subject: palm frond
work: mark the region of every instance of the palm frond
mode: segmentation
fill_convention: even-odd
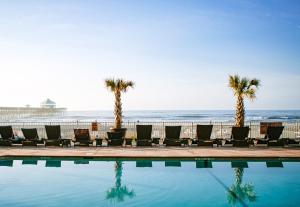
[[[247,89],[249,84],[249,80],[246,78],[242,78],[240,81],[238,88],[239,93],[242,94],[243,94],[246,89]]]
[[[255,96],[256,91],[260,85],[260,80],[256,79],[252,79],[250,80],[247,78],[246,77],[242,78],[240,76],[236,75],[230,75],[229,78],[229,86],[233,91],[236,96],[245,96],[252,100],[256,98],[256,94]]]
[[[113,92],[114,91],[116,87],[116,83],[115,79],[111,78],[113,79],[105,79],[105,87]]]
[[[234,76],[230,75],[229,78],[229,87],[233,89],[234,90],[236,90],[238,87],[240,81],[240,77],[237,75],[232,75]]]
[[[120,87],[121,91],[127,92],[125,91],[129,90],[127,89],[131,87],[132,89],[134,86],[134,82],[132,81],[122,81],[121,85],[121,89]]]
[[[122,79],[115,79],[111,78],[113,79],[107,79],[105,80],[105,84],[106,88],[110,89],[113,93],[114,92],[117,90],[125,92],[127,91],[129,87],[133,88],[134,86],[134,82],[132,81],[126,81]]]
[[[250,82],[251,87],[252,86],[259,87],[261,83],[260,84],[260,80],[256,79],[252,79]]]
[[[256,91],[254,88],[250,88],[248,89],[244,92],[245,96],[249,98],[250,100],[254,100],[256,97],[256,93],[255,95]]]

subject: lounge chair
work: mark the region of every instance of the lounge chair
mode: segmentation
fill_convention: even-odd
[[[36,128],[23,128],[21,129],[25,139],[22,141],[22,145],[25,146],[38,146],[36,145],[41,144],[45,143],[43,141],[39,139],[38,133]]]
[[[61,160],[46,160],[45,167],[55,167],[60,168],[61,166]]]
[[[279,139],[281,135],[284,128],[284,126],[268,126],[266,132],[265,136],[264,138],[260,138],[256,139],[257,141],[257,145],[261,145],[276,146],[284,146],[285,142],[285,140],[283,139]]]
[[[47,135],[47,139],[45,139],[45,146],[60,146],[61,144],[61,130],[60,125],[45,125],[46,135]]]
[[[286,138],[285,140],[285,144],[288,146],[293,147],[291,146],[298,147],[299,147],[300,143],[300,142],[299,138]]]
[[[213,125],[197,125],[196,137],[198,146],[208,146],[213,147],[213,140],[210,139],[212,131]]]
[[[0,126],[0,137],[1,135],[0,142],[0,146],[11,146],[12,144],[12,139],[14,139],[14,135],[13,133],[12,126]]]
[[[89,160],[79,159],[78,160],[74,160],[74,164],[79,165],[85,164],[89,164]]]
[[[181,162],[179,161],[165,161],[165,167],[181,167]]]
[[[201,161],[196,161],[196,168],[212,168],[212,161],[208,160],[205,160]]]
[[[108,140],[108,146],[122,146],[124,142],[123,135],[122,137],[123,133],[121,132],[107,132]]]
[[[181,130],[181,126],[165,126],[165,138],[164,143],[165,141],[166,146],[181,146],[180,134]]]
[[[265,137],[265,138],[267,141],[268,146],[282,146],[283,148],[284,144],[284,140],[283,139],[279,139],[283,131],[284,127],[285,126],[271,126],[267,128],[267,133]]]
[[[232,127],[232,131],[231,136],[233,147],[249,147],[249,143],[247,139],[248,137],[249,131],[249,127],[247,126],[245,127]]]
[[[13,167],[13,164],[14,160],[0,160],[0,166],[9,167]]]
[[[37,165],[38,164],[38,160],[33,160],[29,159],[31,160],[27,159],[29,160],[25,159],[27,160],[22,160],[22,165]]]
[[[75,134],[74,140],[71,141],[74,143],[74,146],[88,146],[93,143],[90,136],[89,129],[74,129],[74,136]]]
[[[270,168],[283,168],[283,163],[280,161],[267,161],[266,164],[267,167]]]
[[[140,161],[136,161],[136,167],[152,167],[152,161],[142,160]]]
[[[152,125],[138,125],[136,126],[137,136],[137,146],[152,146],[152,138],[151,140],[152,132]]]

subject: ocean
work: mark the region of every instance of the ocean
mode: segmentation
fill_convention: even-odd
[[[123,122],[170,122],[174,121],[183,122],[234,122],[235,110],[140,110],[136,111],[123,111]],[[51,121],[67,122],[82,121],[87,121],[109,122],[114,121],[114,116],[112,111],[67,111],[62,115],[58,115],[43,117],[28,117],[16,120],[14,121],[30,121],[34,122]],[[268,121],[295,122],[300,122],[300,110],[246,110],[246,121],[251,121],[255,122]]]

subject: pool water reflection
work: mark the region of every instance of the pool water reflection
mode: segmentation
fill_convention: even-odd
[[[220,161],[202,160],[195,161],[189,160],[119,160],[71,159],[48,159],[44,158],[34,159],[27,158],[5,159],[1,158],[0,163],[0,202],[1,206],[111,206],[183,206],[187,207],[194,206],[297,206],[300,189],[300,162],[284,160],[255,161],[237,160]]]

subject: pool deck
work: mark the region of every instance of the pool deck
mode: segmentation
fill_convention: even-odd
[[[88,147],[65,148],[53,147],[43,148],[45,147],[32,148],[2,147],[0,150],[0,157],[78,157],[101,158],[150,158],[148,159],[156,158],[160,159],[167,158],[182,158],[195,159],[199,158],[224,159],[237,159],[241,158],[252,159],[300,159],[300,148],[227,148],[223,147],[215,148],[180,147],[170,147],[166,148],[156,147],[151,148],[135,147],[94,147],[86,148]]]

